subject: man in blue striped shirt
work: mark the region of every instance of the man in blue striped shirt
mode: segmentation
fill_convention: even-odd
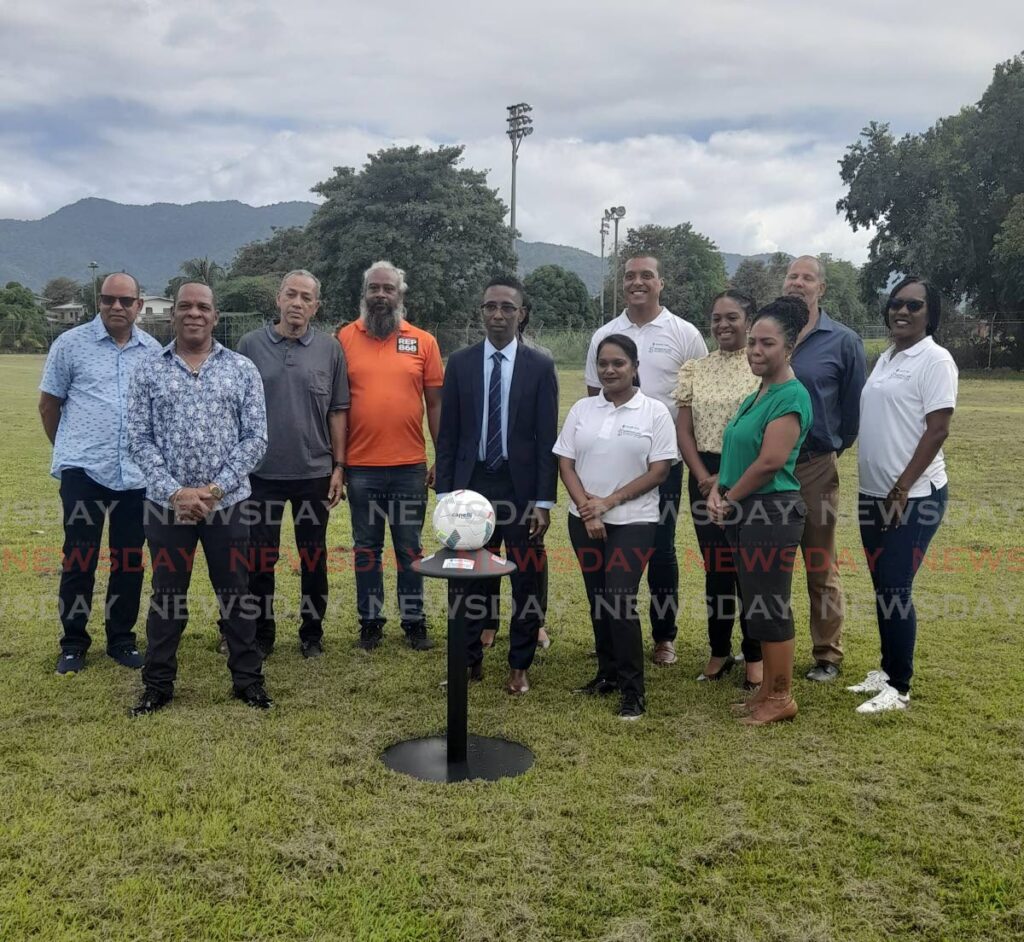
[[[45,433],[54,446],[50,473],[60,481],[64,531],[63,562],[59,588],[59,615],[63,631],[56,674],[70,676],[82,671],[91,639],[87,630],[105,519],[109,513],[110,573],[104,612],[108,655],[123,666],[137,669],[143,664],[134,635],[143,580],[143,475],[128,454],[127,405],[129,379],[140,363],[160,349],[159,342],[135,325],[141,304],[138,282],[131,274],[121,273],[106,277],[99,293],[100,313],[95,319],[59,335],[49,350],[41,380],[39,409]]]

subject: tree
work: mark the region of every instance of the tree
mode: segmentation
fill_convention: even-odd
[[[531,306],[530,328],[536,331],[540,330],[581,329],[591,325],[591,300],[585,284],[576,274],[556,265],[543,265],[534,270],[525,278],[524,283]]]
[[[730,287],[741,292],[754,300],[758,307],[777,295],[780,286],[775,284],[769,272],[768,266],[764,261],[747,258],[740,262],[730,281]]]
[[[49,280],[43,288],[42,294],[47,300],[50,306],[54,307],[74,302],[78,300],[82,286],[73,279],[61,276]]]
[[[47,326],[43,312],[36,303],[32,292],[17,282],[8,282],[0,292],[0,349],[19,352],[32,352],[44,350],[46,346]]]
[[[297,269],[309,269],[316,252],[304,227],[283,227],[275,227],[269,239],[248,243],[239,249],[230,270],[231,277],[273,275],[280,279],[288,272]]]
[[[195,282],[207,285],[215,289],[226,273],[222,265],[206,257],[194,258],[183,261],[179,267],[181,274],[172,278],[165,289],[165,296],[173,298],[181,284]]]
[[[849,191],[836,205],[853,228],[874,227],[865,274],[865,286],[869,292],[882,289],[894,273],[913,273],[931,278],[950,298],[964,298],[990,310],[1001,305],[1024,310],[1024,284],[1015,279],[1013,266],[1006,267],[1007,233],[1016,229],[1016,199],[1024,190],[1024,54],[996,66],[992,82],[978,103],[940,120],[926,132],[895,139],[885,123],[871,122],[841,160],[841,176]]]
[[[833,258],[825,252],[819,258],[825,267],[827,288],[822,304],[829,314],[837,320],[856,329],[875,322],[874,310],[869,311],[861,295],[861,271],[849,261]]]
[[[256,313],[266,317],[274,317],[277,312],[276,299],[278,284],[278,279],[275,275],[230,277],[220,282],[217,288],[217,303],[220,310],[233,312]]]
[[[336,167],[334,176],[312,188],[327,201],[316,210],[306,230],[317,253],[312,270],[322,279],[327,316],[334,320],[350,319],[358,309],[363,271],[376,260],[387,259],[406,271],[409,288],[407,303],[410,320],[429,325],[460,325],[474,317],[480,289],[490,275],[515,270],[511,233],[504,221],[505,207],[493,189],[487,188],[485,173],[460,166],[463,147],[443,146],[431,151],[414,146],[388,148],[370,156],[360,173],[348,167]]]
[[[661,297],[662,305],[690,321],[702,331],[708,328],[707,316],[714,296],[727,288],[727,280],[724,262],[714,242],[693,229],[689,222],[671,227],[646,225],[628,231],[625,241],[620,247],[616,283],[621,286],[625,261],[634,256],[650,255],[659,259],[661,274],[665,284]]]

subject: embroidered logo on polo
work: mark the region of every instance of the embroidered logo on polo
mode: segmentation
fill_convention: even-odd
[[[648,353],[655,354],[671,354],[675,352],[673,347],[667,343],[659,341],[652,341],[648,349]]]
[[[418,338],[414,337],[400,336],[397,339],[397,351],[401,353],[418,354]]]
[[[617,434],[619,437],[628,436],[638,438],[644,437],[644,433],[640,426],[631,424],[624,424],[619,427]]]

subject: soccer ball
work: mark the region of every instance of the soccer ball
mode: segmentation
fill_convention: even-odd
[[[438,503],[433,515],[433,524],[439,540],[446,548],[453,550],[474,550],[482,548],[493,534],[495,527],[495,513],[489,501],[479,493],[469,490],[457,490],[444,496]]]

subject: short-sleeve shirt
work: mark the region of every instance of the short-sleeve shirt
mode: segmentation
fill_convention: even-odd
[[[689,360],[680,368],[673,397],[677,407],[690,407],[692,415],[694,434],[698,451],[721,454],[724,428],[746,397],[760,386],[760,380],[751,372],[744,349],[727,352],[717,350],[703,358]]]
[[[674,422],[678,411],[673,395],[680,367],[688,360],[707,356],[708,350],[702,335],[691,323],[663,308],[660,314],[648,324],[636,325],[625,312],[596,330],[591,339],[585,366],[585,382],[588,387],[601,388],[596,363],[598,343],[609,334],[621,333],[632,339],[638,348],[640,386],[645,394],[663,403],[668,409]]]
[[[423,393],[425,388],[440,388],[443,384],[443,367],[438,346],[433,336],[403,320],[398,330],[382,341],[369,334],[360,318],[340,329],[337,336],[346,357],[351,400],[349,415],[346,463],[350,466],[385,467],[419,464],[427,461],[423,427],[424,408]]]
[[[236,351],[253,361],[261,375],[265,391],[269,442],[265,457],[254,473],[261,477],[277,480],[294,480],[329,476],[334,468],[328,414],[349,408],[349,391],[344,353],[333,337],[311,328],[300,338],[294,340],[283,336],[270,324],[248,333],[239,341]]]
[[[926,417],[930,412],[955,408],[958,391],[958,371],[952,356],[931,337],[927,337],[900,353],[891,347],[880,356],[861,394],[861,429],[858,450],[859,491],[870,496],[885,497],[908,465],[926,428]],[[932,487],[941,488],[948,483],[942,449],[908,491],[911,498],[929,496]]]
[[[753,392],[744,400],[733,419],[727,424],[723,438],[722,462],[719,473],[719,484],[722,489],[733,487],[760,453],[766,427],[773,421],[788,414],[797,414],[800,425],[800,434],[785,464],[757,493],[769,493],[800,490],[800,485],[794,473],[798,453],[812,423],[811,397],[801,382],[795,378],[786,382],[772,385],[758,402],[758,391]]]
[[[664,404],[638,390],[628,402],[618,407],[606,399],[602,390],[597,396],[581,399],[572,406],[553,450],[556,455],[574,460],[576,473],[588,493],[604,497],[646,473],[652,462],[661,460],[678,461],[674,421]],[[606,524],[659,522],[659,498],[658,487],[647,492],[608,511],[602,518]],[[579,517],[578,507],[570,500],[569,512]]]
[[[39,387],[40,391],[63,400],[51,464],[51,475],[59,479],[65,469],[80,468],[99,485],[116,491],[142,489],[146,483],[141,471],[128,453],[128,390],[131,376],[142,361],[160,352],[160,342],[133,324],[130,339],[120,348],[107,331],[99,314],[94,319],[59,335],[50,348]]]

